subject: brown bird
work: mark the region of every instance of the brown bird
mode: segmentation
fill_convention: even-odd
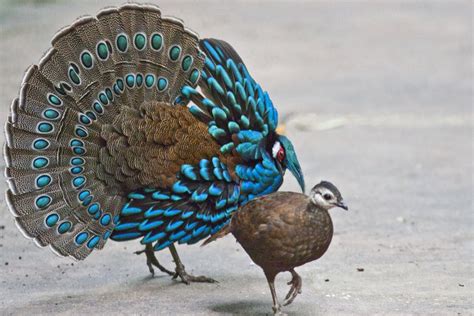
[[[241,208],[233,217],[229,225],[205,241],[204,245],[231,232],[254,262],[263,269],[270,288],[273,300],[273,310],[275,314],[280,313],[281,306],[278,301],[275,289],[274,282],[276,275],[281,272],[288,271],[292,274],[292,279],[288,284],[292,286],[285,298],[284,306],[290,304],[301,291],[302,285],[301,277],[295,272],[294,268],[315,260],[321,257],[329,247],[333,234],[333,225],[328,210],[334,207],[338,207],[348,210],[338,189],[330,182],[322,181],[313,188],[309,196],[303,194],[291,192],[278,192],[254,199]]]

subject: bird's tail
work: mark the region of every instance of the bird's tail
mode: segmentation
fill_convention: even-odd
[[[49,246],[60,255],[83,259],[95,248],[102,248],[110,235],[118,219],[124,200],[120,192],[120,183],[114,185],[115,178],[124,177],[128,170],[112,170],[106,142],[102,136],[104,129],[113,128],[114,119],[124,106],[138,109],[142,103],[150,100],[166,102],[172,104],[181,103],[180,92],[183,85],[196,86],[205,57],[198,49],[198,36],[183,27],[182,22],[177,19],[162,17],[158,7],[147,5],[127,4],[117,8],[109,8],[102,11],[95,17],[84,17],[59,32],[52,41],[52,47],[37,65],[30,67],[24,77],[19,96],[13,103],[10,117],[6,125],[6,135],[7,143],[5,147],[6,171],[9,187],[6,199],[19,227],[26,236],[33,239],[41,246]]]
[[[205,240],[201,245],[201,247],[205,246],[210,243],[217,240],[218,239],[223,237],[232,232],[232,221],[231,223],[220,230],[216,233]]]

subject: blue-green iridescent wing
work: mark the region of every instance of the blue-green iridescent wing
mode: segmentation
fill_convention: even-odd
[[[200,40],[200,47],[206,54],[205,64],[201,74],[201,79],[199,83],[202,93],[193,87],[185,86],[182,91],[184,96],[192,101],[190,108],[191,112],[197,117],[208,124],[210,133],[221,146],[221,152],[239,154],[245,161],[262,160],[261,148],[266,139],[274,133],[278,123],[278,114],[269,96],[251,76],[241,58],[229,44],[221,40],[209,39]]]
[[[118,241],[140,238],[142,244],[154,243],[154,247],[156,251],[166,248],[174,242],[192,244],[216,232],[229,223],[232,213],[237,210],[240,193],[240,186],[231,176],[226,166],[216,156],[209,160],[203,159],[196,165],[182,165],[176,181],[170,189],[154,189],[148,188],[135,191],[128,195],[129,201],[122,209],[120,220],[116,226],[111,238]]]

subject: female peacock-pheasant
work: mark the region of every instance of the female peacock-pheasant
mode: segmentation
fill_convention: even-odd
[[[249,74],[241,58],[228,43],[213,39],[200,39],[175,18],[163,17],[157,6],[128,4],[117,8],[106,8],[95,17],[84,17],[59,32],[52,40],[52,47],[37,65],[30,67],[25,74],[18,99],[14,100],[6,130],[7,144],[5,148],[6,172],[10,188],[7,192],[7,201],[20,229],[40,246],[48,246],[60,255],[84,260],[94,249],[102,249],[109,238],[118,241],[137,239],[144,245],[150,271],[153,265],[185,282],[213,280],[186,274],[173,243],[192,244],[216,232],[229,223],[231,216],[239,207],[255,197],[276,191],[281,186],[286,168],[293,173],[304,191],[303,176],[292,144],[287,138],[276,133],[277,113],[269,97]],[[153,252],[169,248],[176,264],[176,273],[169,271],[160,265]]]

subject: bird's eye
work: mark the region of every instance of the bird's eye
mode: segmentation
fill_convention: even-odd
[[[331,200],[332,196],[329,194],[324,194],[323,196],[325,200]]]
[[[283,147],[279,141],[276,141],[273,146],[272,149],[272,157],[278,161],[280,163],[282,163],[285,157],[285,151]]]
[[[284,160],[285,156],[285,153],[283,147],[281,147],[278,152],[276,157],[277,159],[280,163]]]

